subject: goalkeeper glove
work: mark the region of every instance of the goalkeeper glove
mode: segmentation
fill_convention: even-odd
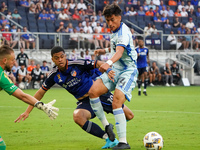
[[[57,101],[55,100],[52,101],[46,104],[42,102],[39,101],[34,104],[34,108],[35,107],[45,112],[51,120],[57,119],[56,118],[58,115],[58,113],[55,113],[59,111],[59,109],[55,107],[51,106]]]

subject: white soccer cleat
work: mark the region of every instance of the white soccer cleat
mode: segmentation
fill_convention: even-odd
[[[171,86],[175,86],[176,85],[172,83]]]
[[[151,84],[149,85],[153,87],[155,85],[153,83],[149,83]]]
[[[166,85],[168,88],[170,86],[167,82]]]

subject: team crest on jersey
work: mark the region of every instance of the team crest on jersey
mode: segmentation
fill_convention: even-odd
[[[71,76],[76,77],[77,73],[74,69],[71,73]]]
[[[144,50],[145,54],[147,51],[148,50]]]
[[[60,76],[60,74],[57,75],[57,76],[59,80],[59,84],[61,82],[63,82]]]

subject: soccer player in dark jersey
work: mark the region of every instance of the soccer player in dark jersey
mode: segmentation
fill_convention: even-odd
[[[149,59],[149,52],[148,48],[144,46],[144,42],[143,40],[139,40],[138,44],[140,46],[136,47],[136,50],[138,55],[137,62],[137,67],[139,72],[138,81],[138,94],[140,97],[141,93],[141,85],[143,81],[144,84],[144,88],[143,93],[146,97],[147,95],[146,89],[148,84],[148,79],[147,70]]]
[[[25,93],[16,86],[13,83],[4,72],[4,70],[8,71],[12,71],[11,70],[15,62],[15,55],[13,49],[12,49],[8,46],[2,45],[0,48],[0,92],[3,88],[5,92],[6,92],[10,95],[12,95],[30,105],[33,106],[37,107],[39,109],[44,111],[52,120],[56,118],[57,114],[57,113],[54,112],[54,110],[58,111],[58,109],[52,106],[55,101],[50,102],[49,104],[45,104],[41,102],[40,102],[35,98]],[[0,135],[0,150],[5,150],[6,148],[6,146],[3,140]]]
[[[25,52],[24,54],[24,49],[22,48],[20,48],[20,52],[17,56],[16,60],[18,61],[18,65],[21,66],[21,65],[25,65],[26,68],[27,66],[27,61],[29,61],[29,58],[27,54]]]
[[[93,84],[94,79],[102,73],[97,70],[99,69],[93,69],[99,66],[105,62],[98,61],[88,60],[67,60],[66,55],[63,48],[56,46],[51,50],[52,60],[56,65],[52,71],[44,82],[42,86],[36,93],[34,96],[38,99],[42,98],[46,92],[48,90],[56,83],[65,89],[70,93],[78,100],[76,109],[73,114],[73,118],[76,123],[84,130],[89,133],[97,137],[101,138],[106,139],[106,145],[101,148],[110,148],[115,146],[119,143],[116,138],[113,143],[109,139],[107,133],[101,129],[98,125],[90,121],[88,121],[96,116],[93,110],[90,105],[90,101],[89,99],[88,92]],[[102,103],[104,110],[108,113],[113,113],[112,108],[112,103],[113,97],[112,93],[108,93],[101,96],[100,99]],[[125,113],[127,121],[133,119],[133,114],[127,106],[123,105],[123,109]],[[29,106],[25,112],[18,117],[16,121],[20,121],[22,118],[26,119],[33,108],[32,106]]]

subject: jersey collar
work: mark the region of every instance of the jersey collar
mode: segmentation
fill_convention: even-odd
[[[123,22],[121,22],[120,27],[114,31],[112,32],[114,33],[118,32],[123,24]]]

